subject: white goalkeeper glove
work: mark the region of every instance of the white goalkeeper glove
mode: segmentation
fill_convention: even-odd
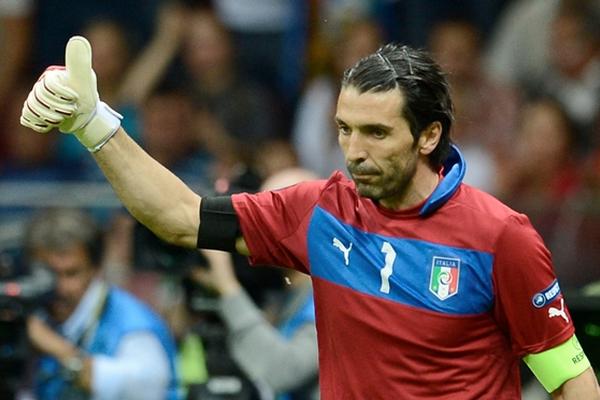
[[[65,56],[66,67],[49,67],[34,85],[23,106],[20,123],[40,133],[46,133],[57,126],[62,133],[73,133],[82,144],[91,152],[98,151],[118,130],[122,116],[100,101],[97,90],[96,77],[91,65],[92,51],[90,44],[84,37],[76,36],[71,38],[67,44]]]

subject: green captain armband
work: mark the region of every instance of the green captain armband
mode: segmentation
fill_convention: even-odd
[[[576,336],[574,335],[565,342],[551,349],[539,353],[527,355],[523,359],[547,392],[551,393],[557,389],[568,380],[578,376],[590,367],[590,363],[583,350]]]

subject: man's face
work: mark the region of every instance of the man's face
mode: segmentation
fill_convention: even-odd
[[[360,195],[377,201],[385,207],[393,209],[401,207],[412,187],[419,160],[419,155],[407,121],[402,116],[404,98],[399,89],[375,93],[371,92],[361,93],[354,87],[350,86],[342,89],[338,101],[336,119],[339,143],[344,153],[347,167],[355,183]]]
[[[46,264],[49,269],[55,274],[56,284],[56,290],[55,297],[50,306],[50,311],[54,319],[58,322],[64,322],[73,312],[86,291],[95,274],[96,270],[92,264],[86,249],[80,245],[75,245],[68,249],[59,252],[43,250],[36,253],[36,258],[40,261]]]
[[[597,50],[594,38],[586,33],[582,23],[581,19],[571,15],[563,15],[557,17],[552,26],[550,38],[551,42],[550,51],[550,60],[560,72],[570,77],[578,79],[589,61],[592,60]]]

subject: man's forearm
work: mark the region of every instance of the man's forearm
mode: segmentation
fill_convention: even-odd
[[[245,292],[241,291],[236,294],[222,299],[220,308],[221,314],[229,331],[228,343],[234,358],[243,371],[253,378],[267,384],[272,389],[276,392],[281,392],[296,389],[318,374],[318,355],[315,325],[307,323],[299,329],[290,340],[285,339],[270,323],[265,320],[257,306],[253,303]]]
[[[0,42],[0,46],[3,50],[3,61],[0,65],[0,101],[5,101],[9,89],[19,80],[19,75],[23,70],[29,58],[31,46],[31,37],[32,25],[31,18],[27,16],[15,16],[13,17],[5,17],[0,20],[0,25],[3,29],[3,38]]]
[[[116,135],[105,144],[100,151],[94,153],[94,157],[120,199],[135,218],[164,240],[174,244],[191,248],[196,246],[197,233],[200,221],[199,216],[200,197],[192,191],[178,178],[166,168],[153,159],[120,128]]]
[[[600,389],[592,368],[588,368],[585,372],[578,376],[565,382],[559,389],[552,393],[552,400],[600,400]]]

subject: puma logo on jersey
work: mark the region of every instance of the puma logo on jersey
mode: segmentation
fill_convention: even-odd
[[[349,247],[345,247],[344,245],[338,238],[334,237],[333,240],[333,246],[343,252],[345,264],[347,267],[349,264],[349,256],[350,252],[352,249],[353,244],[351,241]]]
[[[563,318],[569,324],[569,320],[564,308],[564,300],[562,297],[560,300],[561,305],[560,309],[554,307],[550,307],[548,310],[548,314],[549,318],[551,318],[559,316]]]

